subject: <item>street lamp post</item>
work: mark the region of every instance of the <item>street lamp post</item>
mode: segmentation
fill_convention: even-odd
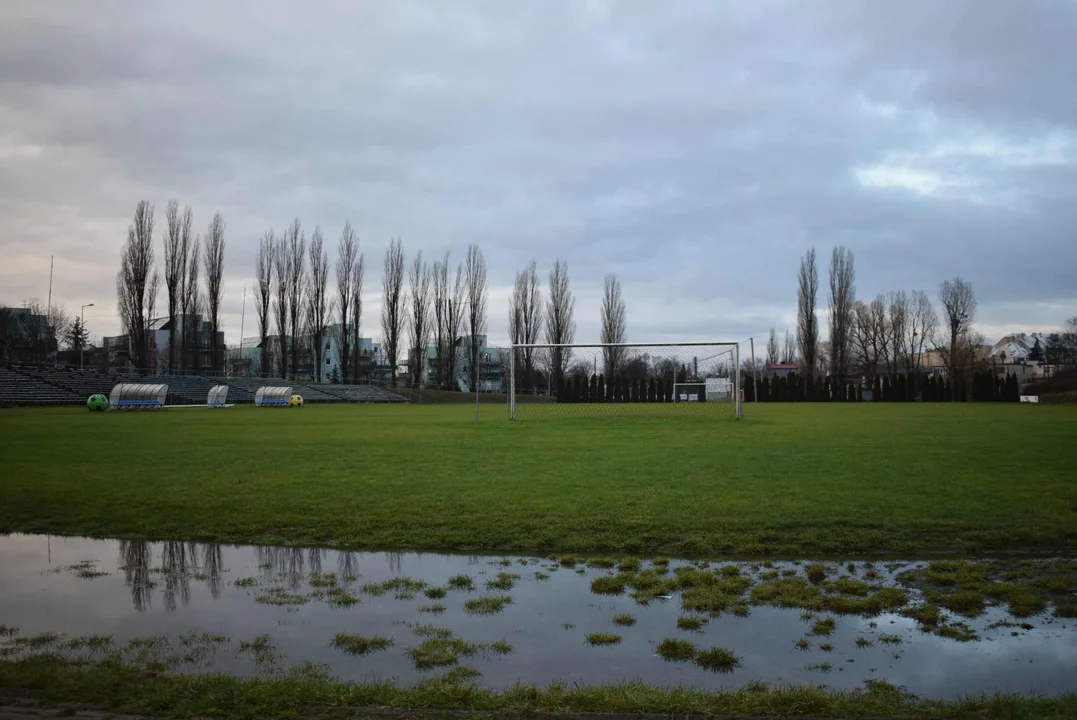
[[[94,306],[94,303],[89,303],[80,307],[80,337],[78,338],[80,347],[80,370],[83,370],[84,354],[84,345],[85,343],[81,335],[85,333],[84,324],[84,312],[85,308]]]

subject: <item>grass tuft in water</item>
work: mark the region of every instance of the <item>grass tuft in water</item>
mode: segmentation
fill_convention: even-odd
[[[457,685],[475,679],[483,674],[479,671],[470,667],[457,665],[436,679],[436,682],[445,685]]]
[[[536,580],[540,581],[544,581],[550,579],[550,575],[551,574],[539,571],[536,571],[534,574]]]
[[[967,617],[976,617],[984,613],[985,603],[984,597],[979,591],[962,590],[953,593],[929,592],[926,596],[928,600],[957,614]]]
[[[798,650],[802,651],[806,651],[810,650],[812,646],[810,642],[807,638],[801,638],[794,642],[794,647]]]
[[[418,612],[433,614],[441,614],[446,611],[446,607],[442,604],[438,603],[439,604],[431,604],[417,607]]]
[[[429,599],[443,599],[447,594],[446,589],[441,587],[429,587],[424,590],[424,595]]]
[[[694,616],[683,616],[679,617],[676,624],[679,629],[693,631],[701,631],[704,626],[709,622],[708,618],[692,615]]]
[[[428,624],[420,624],[410,627],[414,635],[421,637],[447,639],[452,637],[453,633],[451,629],[438,627]]]
[[[885,645],[899,645],[903,643],[903,639],[900,635],[887,634],[883,634],[878,637],[879,642]]]
[[[832,618],[823,618],[814,622],[809,635],[818,636],[827,636],[832,635],[836,627],[836,621]]]
[[[699,652],[695,659],[695,664],[700,667],[715,672],[729,673],[741,664],[741,658],[731,651],[725,648],[715,647],[708,650]]]
[[[827,573],[827,566],[821,563],[811,563],[805,567],[806,575],[809,581],[815,584],[820,584],[826,579]]]
[[[490,650],[499,655],[504,655],[512,653],[514,649],[513,645],[503,640],[499,640],[489,644]]]
[[[661,641],[657,646],[656,651],[659,656],[668,661],[675,662],[686,662],[695,658],[699,648],[693,643],[684,639],[672,638],[668,638]]]
[[[465,574],[460,574],[450,578],[447,583],[450,588],[458,590],[473,591],[475,588],[473,578]]]
[[[901,615],[915,620],[919,624],[921,631],[927,631],[939,624],[941,614],[938,605],[924,603],[901,611]]]
[[[331,573],[313,573],[309,579],[309,586],[317,588],[323,588],[335,586],[337,585],[337,578],[335,574]]]
[[[258,584],[258,580],[253,577],[246,577],[237,579],[234,583],[234,587],[250,587],[254,586]]]
[[[520,576],[516,574],[501,572],[496,579],[488,580],[485,585],[487,590],[493,590],[508,591],[512,589]]]
[[[424,670],[456,664],[459,658],[463,656],[469,657],[475,654],[479,649],[478,645],[454,638],[429,638],[417,647],[406,649],[405,654],[411,658],[416,669]]]
[[[591,592],[596,594],[613,596],[623,594],[626,586],[625,580],[619,576],[603,576],[593,579],[590,585]]]
[[[620,643],[622,639],[620,635],[602,632],[589,634],[586,638],[587,644],[594,646],[603,646],[616,644]]]
[[[749,605],[743,602],[740,602],[733,605],[731,611],[734,616],[741,617],[748,617],[750,613],[750,609]]]
[[[624,558],[618,563],[617,567],[619,571],[627,573],[637,572],[641,567],[641,561],[637,558]]]
[[[823,643],[818,646],[819,650],[823,652],[833,652],[833,645],[830,643]]]
[[[360,635],[343,633],[338,633],[333,637],[332,646],[352,655],[365,655],[387,649],[394,644],[394,639],[378,636],[365,637]]]
[[[327,601],[332,607],[339,608],[350,607],[360,602],[360,598],[352,594],[342,587],[336,586],[332,586],[326,594]]]
[[[981,639],[978,635],[970,626],[963,622],[954,622],[940,625],[935,631],[935,634],[941,637],[954,640],[960,642],[971,642]]]
[[[859,649],[874,647],[874,643],[871,641],[861,636],[856,638],[855,643],[856,647]]]
[[[629,627],[635,625],[637,621],[635,617],[630,614],[623,613],[614,616],[612,619],[613,623],[619,626]]]
[[[1077,618],[1077,598],[1064,598],[1056,601],[1053,613],[1055,617],[1062,618]]]
[[[579,560],[576,557],[569,555],[558,557],[559,564],[563,567],[570,568],[574,568]]]
[[[609,569],[615,567],[616,563],[612,558],[607,557],[591,558],[587,563],[589,567],[601,569]]]
[[[512,599],[510,595],[502,595],[498,596],[487,596],[469,600],[465,604],[465,611],[470,614],[481,615],[489,615],[498,613],[502,611],[504,607],[512,603]]]

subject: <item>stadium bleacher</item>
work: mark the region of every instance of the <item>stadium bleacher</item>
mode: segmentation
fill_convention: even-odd
[[[44,405],[77,404],[85,401],[85,398],[77,394],[15,369],[9,368],[0,368],[0,405]]]
[[[0,405],[82,404],[91,394],[108,394],[118,382],[168,384],[168,405],[205,404],[209,390],[217,384],[228,384],[228,402],[237,404],[254,403],[254,392],[261,386],[290,386],[309,403],[407,403],[406,397],[377,386],[332,384],[314,385],[294,382],[281,378],[234,378],[218,379],[201,376],[167,375],[149,376],[104,373],[97,370],[32,366],[0,367]]]

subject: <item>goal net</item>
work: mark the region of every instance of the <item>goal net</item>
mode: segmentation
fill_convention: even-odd
[[[742,416],[740,353],[738,342],[714,342],[710,343],[595,344],[552,345],[548,344],[515,345],[510,350],[508,403],[510,420],[557,418],[644,418],[689,417],[739,420]]]

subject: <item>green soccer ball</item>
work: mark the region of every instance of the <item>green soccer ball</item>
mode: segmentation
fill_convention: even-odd
[[[304,402],[302,396],[295,394],[290,397],[289,404],[292,407],[298,407],[302,406]]]
[[[89,411],[101,412],[107,410],[109,406],[109,402],[105,395],[101,394],[94,394],[87,399],[87,407]]]

